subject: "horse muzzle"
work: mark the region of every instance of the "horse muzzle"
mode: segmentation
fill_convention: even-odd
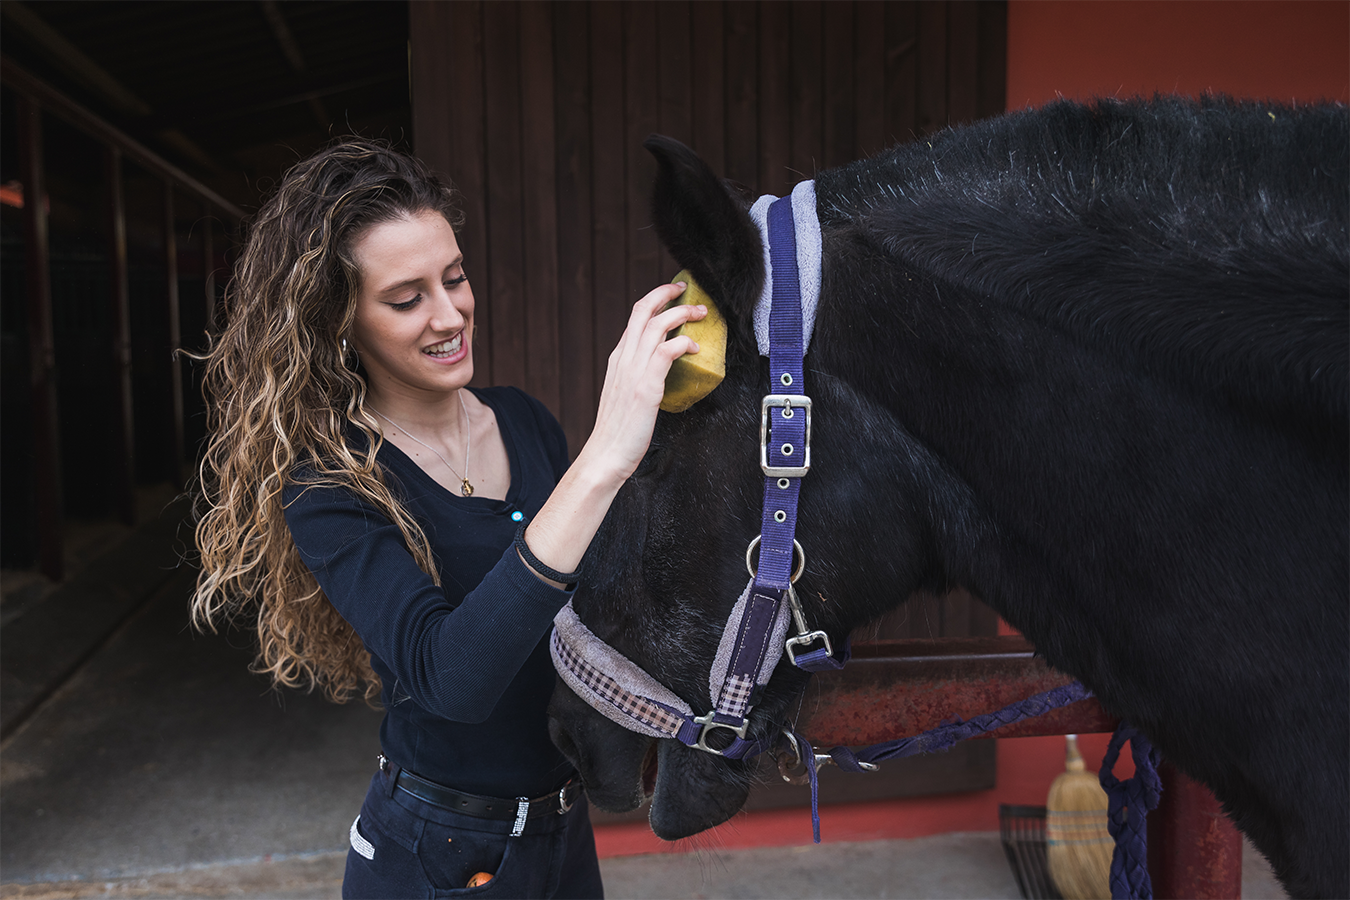
[[[548,708],[550,738],[577,770],[586,789],[587,796],[602,810],[615,813],[628,812],[640,806],[653,791],[654,771],[654,739],[628,730],[597,714],[564,683],[558,682]]]

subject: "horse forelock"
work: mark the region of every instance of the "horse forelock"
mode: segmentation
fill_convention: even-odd
[[[1083,106],[1066,103],[984,122],[819,175],[816,182],[823,228],[853,231],[925,274],[1004,303],[1095,343],[1138,356],[1170,377],[1272,407],[1330,419],[1343,426],[1350,409],[1350,116],[1345,106],[1290,107],[1217,100],[1159,99]]]

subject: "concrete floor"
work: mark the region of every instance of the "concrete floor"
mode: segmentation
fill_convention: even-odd
[[[3,814],[0,818],[0,868],[5,882],[107,879],[241,860],[333,850],[343,847],[346,826],[360,804],[378,752],[378,712],[360,705],[333,706],[310,694],[272,692],[263,678],[249,674],[245,637],[200,635],[187,628],[186,601],[194,574],[186,569],[172,578],[44,707],[6,742],[0,755]]]
[[[187,627],[186,602],[194,574],[175,571],[0,748],[0,898],[144,897],[338,898],[348,825],[359,807],[378,751],[378,712],[360,705],[337,706],[298,692],[277,693],[247,669],[250,656],[246,635],[198,635]],[[741,850],[706,847],[696,852],[603,860],[608,895],[620,898],[958,897],[1016,898],[1017,888],[995,833],[941,835],[916,840]],[[1247,853],[1243,894],[1249,898],[1283,897],[1258,855]]]

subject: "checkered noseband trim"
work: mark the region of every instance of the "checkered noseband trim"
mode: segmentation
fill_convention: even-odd
[[[623,688],[612,678],[597,669],[578,655],[567,641],[555,629],[551,638],[555,659],[560,662],[587,687],[595,697],[608,703],[627,716],[634,718],[673,737],[678,737],[685,720],[682,716],[662,704],[635,694]]]
[[[745,717],[755,685],[753,678],[746,675],[737,675],[728,678],[724,683],[723,688],[717,704],[717,710],[720,714],[741,718]]]

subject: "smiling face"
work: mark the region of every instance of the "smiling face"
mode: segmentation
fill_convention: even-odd
[[[352,255],[361,273],[352,339],[367,374],[373,398],[399,396],[410,399],[435,399],[466,385],[473,376],[472,340],[474,297],[463,268],[463,259],[452,227],[439,212],[427,211],[375,224],[352,244]]]

